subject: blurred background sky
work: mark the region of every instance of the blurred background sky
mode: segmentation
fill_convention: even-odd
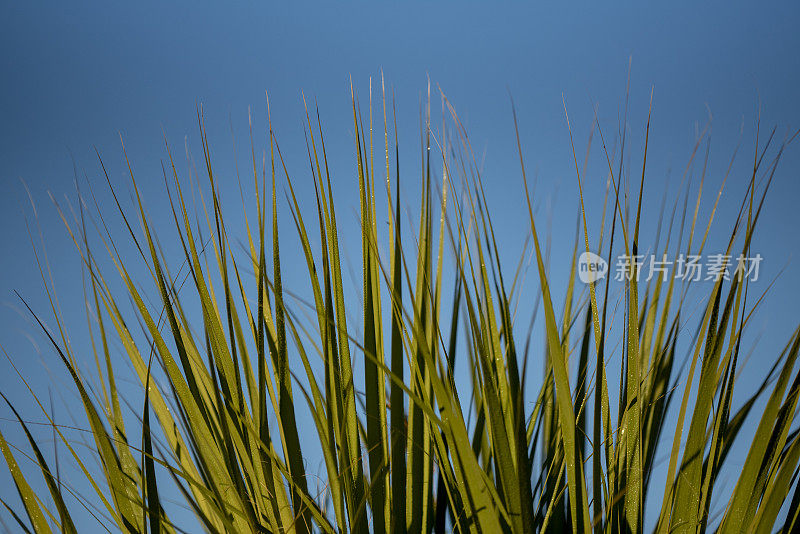
[[[577,187],[562,99],[567,103],[579,158],[584,154],[595,108],[609,146],[620,136],[630,66],[630,93],[626,127],[634,177],[640,170],[650,92],[654,92],[644,207],[644,233],[651,239],[665,193],[670,203],[681,191],[681,179],[698,135],[712,116],[710,156],[700,219],[705,222],[736,145],[742,144],[721,202],[709,252],[720,252],[720,239],[728,235],[750,176],[760,109],[762,144],[774,126],[776,143],[800,126],[800,8],[791,3],[726,2],[707,6],[676,2],[654,8],[632,3],[610,9],[591,4],[556,10],[528,4],[434,4],[266,5],[249,2],[226,5],[195,3],[4,3],[0,11],[0,346],[40,396],[52,391],[57,416],[66,422],[83,411],[58,359],[13,292],[18,292],[53,326],[28,229],[38,243],[41,226],[55,285],[76,348],[87,347],[80,260],[49,197],[75,200],[75,174],[107,195],[95,148],[100,152],[115,184],[128,191],[120,134],[156,221],[165,204],[161,163],[166,156],[164,135],[179,158],[184,158],[184,141],[199,158],[197,106],[202,104],[214,160],[229,211],[239,205],[236,164],[246,173],[248,161],[248,109],[252,110],[258,151],[265,149],[266,91],[281,149],[302,193],[311,191],[303,134],[303,93],[320,107],[339,210],[349,217],[357,207],[350,79],[366,107],[371,77],[375,88],[382,72],[397,101],[404,197],[413,212],[419,183],[419,110],[430,78],[435,109],[439,107],[438,86],[457,109],[483,167],[489,201],[513,270],[528,229],[509,96],[515,98],[528,174],[536,184],[537,217],[551,230],[551,267],[557,310],[561,305],[576,224]],[[747,334],[759,345],[747,365],[740,391],[755,386],[798,323],[797,208],[800,189],[800,151],[789,145],[773,182],[753,250],[764,257],[759,293],[782,271]],[[44,421],[41,413],[7,358],[0,358],[0,390],[15,403],[27,420]],[[589,220],[599,221],[606,175],[601,149],[595,138],[587,179]],[[14,444],[24,444],[9,410],[0,407],[0,428]],[[13,503],[17,502],[6,467],[0,467],[0,492]],[[696,193],[701,157],[688,171]],[[352,242],[349,254],[357,260],[360,243]],[[302,270],[287,282],[304,283]]]

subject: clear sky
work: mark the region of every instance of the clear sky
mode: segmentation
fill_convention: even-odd
[[[518,256],[526,227],[508,92],[516,101],[526,161],[537,182],[538,216],[552,220],[554,286],[564,286],[563,267],[574,237],[577,187],[561,97],[567,102],[579,153],[585,149],[595,105],[610,138],[617,134],[624,108],[627,74],[631,66],[628,125],[633,166],[640,166],[649,96],[654,91],[645,209],[645,229],[654,227],[664,190],[673,199],[697,135],[712,115],[711,153],[703,213],[709,209],[739,138],[743,145],[719,211],[718,237],[726,234],[745,187],[755,147],[755,127],[760,108],[762,135],[777,126],[776,139],[800,127],[800,9],[793,3],[728,2],[705,6],[673,1],[655,8],[632,3],[604,9],[595,4],[557,10],[520,3],[481,4],[475,3],[314,5],[303,2],[289,6],[242,2],[233,7],[182,2],[169,7],[153,2],[83,4],[16,2],[0,9],[0,344],[40,393],[52,387],[58,413],[82,412],[57,359],[28,317],[21,313],[17,291],[46,316],[46,302],[25,221],[34,215],[23,181],[36,205],[61,305],[77,329],[84,328],[79,260],[47,195],[74,197],[73,157],[81,179],[103,186],[94,146],[105,159],[115,182],[126,186],[119,136],[123,138],[138,178],[158,206],[165,135],[181,155],[185,137],[198,155],[196,105],[202,104],[218,169],[227,175],[222,195],[238,203],[230,125],[241,145],[238,163],[243,166],[249,106],[263,135],[266,90],[269,94],[275,128],[291,171],[302,181],[308,177],[303,133],[301,91],[318,102],[332,159],[340,211],[356,210],[350,78],[366,103],[370,79],[383,73],[396,96],[407,192],[417,190],[418,107],[428,79],[445,92],[466,124],[474,147],[484,160],[490,207],[494,209],[510,257]],[[749,332],[752,340],[763,334],[747,369],[760,377],[800,319],[796,309],[798,266],[797,202],[800,191],[800,151],[793,145],[786,152],[770,192],[757,243],[764,260],[761,290],[785,267]],[[0,390],[14,400],[28,419],[43,420],[7,359],[0,358]],[[599,217],[604,168],[596,145],[589,204],[590,216]],[[22,444],[7,409],[0,407],[0,427],[15,443]],[[0,467],[0,488],[10,488],[8,472]],[[743,390],[757,380],[745,375]],[[75,344],[86,342],[76,329]]]

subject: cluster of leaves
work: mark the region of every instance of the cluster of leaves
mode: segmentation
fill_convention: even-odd
[[[81,506],[108,532],[183,532],[164,509],[159,482],[169,477],[208,532],[597,532],[642,531],[647,510],[656,531],[790,532],[798,529],[800,434],[792,429],[798,405],[800,330],[796,331],[761,387],[737,408],[732,403],[742,334],[761,298],[748,302],[748,281],[738,274],[709,285],[686,359],[688,370],[679,373],[678,338],[691,320],[685,306],[688,285],[657,277],[643,289],[631,275],[624,287],[619,392],[609,393],[606,361],[613,349],[608,282],[588,284],[588,296],[575,292],[576,259],[581,250],[637,255],[645,175],[646,145],[635,215],[629,218],[621,168],[616,170],[596,120],[608,167],[606,201],[611,218],[610,238],[603,239],[606,218],[590,228],[583,207],[584,170],[574,160],[580,190],[582,239],[575,242],[563,314],[556,315],[520,149],[519,153],[539,298],[521,302],[521,266],[507,279],[480,176],[466,132],[444,95],[442,101],[454,135],[432,135],[429,104],[421,119],[422,151],[421,201],[413,240],[402,232],[397,128],[384,96],[381,108],[386,169],[374,165],[372,100],[366,129],[355,96],[352,104],[360,211],[363,289],[356,304],[344,296],[339,228],[321,123],[307,113],[307,145],[315,196],[314,221],[306,225],[295,189],[272,130],[261,169],[253,149],[254,219],[246,219],[246,254],[235,252],[231,242],[241,229],[226,227],[201,114],[199,120],[210,199],[198,214],[191,211],[170,153],[165,175],[174,224],[189,273],[171,274],[137,183],[131,172],[137,212],[132,215],[115,202],[135,247],[148,266],[150,279],[134,280],[98,209],[91,219],[126,291],[115,295],[87,238],[88,200],[81,197],[76,217],[62,216],[83,261],[90,289],[96,370],[103,391],[94,394],[79,369],[87,348],[72,349],[61,327],[56,335],[42,325],[79,392],[103,472],[91,469],[33,392],[52,428],[95,492],[85,498],[53,471],[24,420],[18,416],[33,454],[14,449],[39,466],[54,508],[28,484],[9,443],[0,434],[0,446],[22,499],[27,521],[1,500],[24,531],[76,533],[72,506]],[[304,256],[313,302],[294,304],[283,284],[277,191],[278,181],[285,183],[290,214]],[[780,153],[765,163],[768,142],[756,155],[748,185],[726,251],[747,253]],[[734,489],[714,518],[711,499],[729,452],[758,398],[766,402]],[[682,213],[676,200],[661,249],[665,255],[703,252],[714,212],[697,247],[699,192],[693,215],[687,215],[688,185]],[[144,404],[133,421],[122,411],[111,346],[122,346],[144,392]],[[546,365],[539,391],[525,383],[537,310],[544,310],[545,349],[533,359]],[[388,254],[380,253],[376,184],[385,180],[389,228]],[[306,455],[310,440],[322,453],[325,485],[313,488]],[[658,447],[668,450],[664,494],[652,484]],[[147,345],[131,332],[118,299],[129,299]],[[522,338],[514,321],[520,304],[533,318]],[[471,387],[457,387],[456,364],[467,370]],[[142,283],[157,290],[160,300],[153,306],[142,293]],[[198,311],[184,309],[187,293],[199,302]],[[674,430],[666,424],[669,409],[678,407]],[[357,308],[362,330],[347,324]],[[314,426],[300,429],[297,420],[307,415]],[[661,499],[661,507],[644,506],[648,496]],[[202,325],[191,325],[192,312],[202,317]]]

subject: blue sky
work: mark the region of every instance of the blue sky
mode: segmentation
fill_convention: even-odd
[[[248,107],[264,133],[265,91],[269,92],[274,126],[291,172],[307,178],[301,93],[318,102],[332,158],[339,209],[349,214],[354,208],[350,78],[366,104],[370,76],[376,80],[382,70],[396,97],[407,192],[412,195],[417,181],[418,111],[427,80],[444,91],[467,126],[474,148],[484,158],[488,195],[510,257],[517,255],[524,236],[524,210],[508,93],[516,100],[528,173],[536,176],[539,216],[553,220],[553,284],[558,287],[574,236],[577,187],[561,97],[567,102],[579,155],[583,153],[595,106],[609,137],[616,135],[623,114],[629,62],[631,66],[628,129],[633,167],[640,166],[650,89],[654,89],[644,227],[653,228],[664,191],[673,199],[697,135],[713,115],[707,193],[702,209],[707,213],[738,140],[742,149],[720,207],[716,238],[726,234],[743,193],[755,144],[755,127],[760,108],[762,132],[777,126],[777,139],[800,124],[800,40],[798,7],[787,2],[767,7],[747,2],[702,6],[681,2],[655,8],[630,4],[610,9],[589,5],[557,10],[525,4],[383,4],[266,6],[248,1],[235,6],[151,3],[66,6],[33,2],[0,7],[0,228],[0,343],[33,386],[43,391],[51,384],[61,412],[81,411],[58,363],[37,328],[19,310],[18,290],[36,310],[46,311],[46,301],[25,222],[33,214],[23,180],[35,202],[61,304],[75,328],[75,344],[85,343],[79,260],[47,195],[74,197],[73,157],[80,176],[101,187],[102,178],[93,147],[100,151],[116,183],[126,184],[119,135],[123,139],[141,185],[159,207],[164,138],[181,154],[185,137],[198,154],[196,106],[202,104],[217,166],[232,177],[231,123],[241,146],[238,163],[244,165]],[[753,339],[765,331],[748,366],[759,377],[796,325],[799,237],[795,229],[800,177],[800,154],[794,145],[786,151],[769,196],[757,242],[764,260],[764,286],[785,267],[753,325]],[[0,391],[16,401],[25,416],[42,420],[28,393],[5,358],[0,358]],[[596,146],[588,214],[598,217],[604,171]],[[0,428],[19,444],[20,435],[9,421],[0,418]],[[222,194],[238,202],[235,180],[227,179]],[[9,487],[8,473],[0,467],[0,486]]]

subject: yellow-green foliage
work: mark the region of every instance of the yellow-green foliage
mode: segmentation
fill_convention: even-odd
[[[253,152],[253,197],[246,200],[246,229],[226,226],[201,114],[199,119],[208,184],[190,192],[169,157],[166,173],[174,224],[169,248],[183,252],[182,274],[171,275],[161,250],[168,232],[152,223],[132,172],[136,213],[115,205],[149,270],[149,277],[134,279],[104,223],[98,226],[102,252],[89,247],[83,202],[75,218],[62,215],[87,272],[101,396],[90,394],[80,370],[88,351],[71,346],[61,330],[50,338],[80,395],[102,469],[95,469],[55,425],[55,432],[96,493],[80,497],[54,475],[23,420],[19,418],[51,497],[35,494],[1,434],[0,445],[28,517],[18,517],[1,497],[20,527],[37,532],[77,532],[67,502],[91,502],[98,525],[120,532],[179,532],[188,526],[173,524],[163,505],[158,483],[170,477],[204,529],[210,532],[430,532],[639,531],[652,524],[658,532],[693,532],[713,528],[725,532],[798,531],[798,489],[790,499],[800,457],[800,434],[791,429],[797,412],[800,372],[794,370],[800,346],[800,331],[796,331],[762,387],[740,407],[732,404],[742,333],[758,300],[739,276],[709,284],[699,314],[685,311],[686,288],[673,278],[638,287],[633,276],[624,291],[624,328],[611,329],[608,284],[591,284],[579,299],[570,281],[563,314],[557,317],[522,156],[519,188],[528,200],[520,231],[531,234],[540,301],[519,300],[520,278],[504,268],[480,176],[463,125],[443,95],[450,133],[433,138],[427,105],[421,131],[423,167],[416,227],[405,228],[401,211],[401,178],[394,110],[385,98],[363,118],[355,97],[352,104],[361,234],[363,288],[357,299],[345,298],[342,277],[343,252],[322,129],[316,114],[305,115],[315,198],[299,197],[270,128],[263,167]],[[583,209],[584,174],[575,158],[584,239],[576,241],[569,280],[575,280],[575,258],[582,251],[637,253],[646,167],[645,147],[637,206],[630,218],[600,125],[596,125],[608,166],[607,213],[590,225]],[[767,401],[741,471],[729,470],[736,483],[728,501],[712,506],[712,495],[730,449],[757,398]],[[757,175],[773,176],[758,157],[726,253],[748,253],[768,183],[758,188]],[[123,347],[145,395],[136,426],[123,416],[110,346]],[[283,284],[281,247],[301,246],[312,302],[299,302]],[[514,324],[517,311],[543,310],[546,347],[540,353],[519,340]],[[714,215],[705,223],[689,212],[682,250],[663,245],[663,254],[701,253]],[[686,369],[678,382],[676,342],[687,320],[694,331]],[[311,480],[306,452],[312,440],[324,460],[323,491]],[[524,376],[533,361],[547,370],[534,399]],[[471,388],[456,387],[455,364],[471,372]],[[620,368],[608,368],[605,358],[616,347],[624,347]],[[388,213],[389,241],[379,240],[378,214]],[[200,212],[188,209],[187,196],[206,191]],[[650,482],[656,468],[667,474],[663,493]],[[117,273],[103,272],[96,255],[107,253]],[[610,393],[606,372],[620,374],[620,391]],[[667,410],[677,410],[677,428],[665,424]],[[122,302],[133,302],[133,318],[123,318]],[[128,329],[143,324],[147,345]],[[123,291],[112,290],[109,276],[121,276]],[[152,304],[142,289],[156,290],[161,300]],[[184,306],[189,296],[199,307],[190,313]],[[669,462],[656,462],[657,446]],[[244,254],[233,244],[245,238]],[[277,198],[285,188],[289,205]],[[187,314],[203,318],[191,325]],[[612,231],[602,235],[610,216]],[[297,425],[302,416],[314,425]]]

